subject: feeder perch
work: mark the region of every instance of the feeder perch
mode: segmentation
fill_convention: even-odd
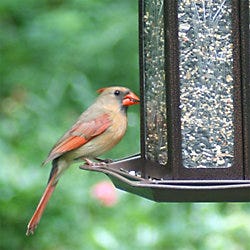
[[[80,166],[85,170],[101,172],[107,175],[118,188],[158,202],[203,201],[250,201],[250,94],[249,71],[249,10],[248,1],[229,0],[225,1],[216,0],[210,1],[168,0],[139,0],[139,29],[140,63],[141,115],[141,154],[98,167]]]

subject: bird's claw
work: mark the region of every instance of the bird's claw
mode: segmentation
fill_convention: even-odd
[[[85,165],[87,165],[91,167],[99,167],[106,166],[109,162],[107,160],[103,160],[96,158],[94,159],[99,160],[99,162],[95,162],[90,160],[91,159],[84,158],[86,159],[84,159],[86,163]]]
[[[113,162],[113,160],[109,159],[101,159],[96,157],[95,160],[96,160],[102,163],[108,164]]]

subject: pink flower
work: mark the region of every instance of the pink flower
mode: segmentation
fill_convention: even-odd
[[[104,206],[111,207],[115,205],[117,203],[118,199],[117,193],[112,183],[107,181],[101,181],[93,186],[91,190],[91,194],[93,198],[97,200]]]

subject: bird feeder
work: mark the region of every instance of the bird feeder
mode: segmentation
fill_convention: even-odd
[[[139,0],[139,36],[140,58],[141,120],[141,151],[138,155],[99,167],[81,166],[82,169],[101,172],[108,175],[117,188],[130,192],[155,201],[171,201],[175,202],[184,201],[250,201],[250,94],[249,71],[249,10],[248,1],[228,0],[197,1],[181,0]]]

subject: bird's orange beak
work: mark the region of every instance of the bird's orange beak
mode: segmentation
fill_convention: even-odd
[[[140,101],[139,97],[137,96],[132,92],[128,93],[128,94],[124,96],[123,100],[122,104],[123,102],[123,106],[130,106],[136,104],[138,104]]]

